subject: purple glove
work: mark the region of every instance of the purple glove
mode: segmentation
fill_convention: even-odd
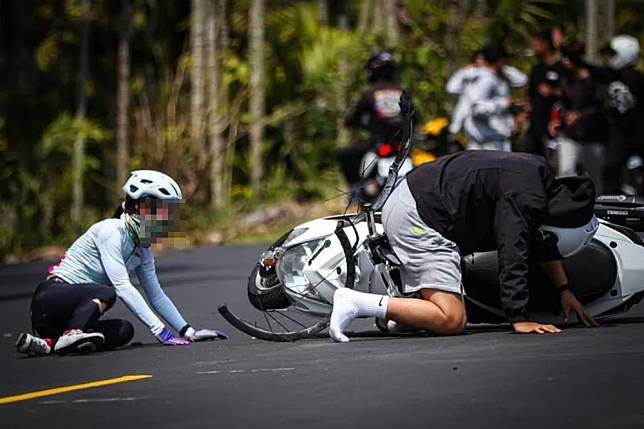
[[[171,346],[178,345],[189,345],[190,341],[189,340],[177,337],[171,332],[168,329],[164,328],[161,333],[156,336],[157,340],[163,344]]]
[[[186,331],[185,338],[189,339],[194,342],[205,341],[209,340],[228,339],[228,335],[224,332],[219,330],[201,329],[196,331],[191,327]]]

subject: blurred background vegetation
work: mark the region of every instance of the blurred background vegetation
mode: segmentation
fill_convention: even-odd
[[[394,53],[400,65],[400,79],[413,94],[420,121],[448,113],[453,101],[446,96],[443,85],[450,73],[467,63],[473,52],[488,41],[503,40],[512,54],[511,63],[527,72],[534,61],[528,49],[527,32],[554,26],[562,27],[566,39],[579,38],[600,45],[613,34],[627,33],[643,39],[641,0],[308,0],[297,1],[275,0],[0,0],[0,155],[0,257],[55,243],[65,246],[93,222],[110,215],[121,198],[120,187],[131,170],[143,168],[164,170],[180,182],[187,201],[183,211],[184,227],[192,237],[217,227],[230,227],[239,213],[280,200],[311,201],[332,198],[344,188],[336,163],[337,149],[353,140],[341,121],[366,84],[365,63],[370,54],[384,48]]]

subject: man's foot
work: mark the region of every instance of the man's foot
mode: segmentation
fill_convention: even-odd
[[[24,353],[30,356],[35,356],[46,355],[50,354],[51,350],[51,340],[39,338],[27,333],[21,333],[18,338],[16,342],[16,348],[19,353]]]
[[[351,295],[349,290],[345,288],[340,288],[335,291],[334,296],[333,308],[330,321],[329,330],[330,337],[337,342],[349,342],[349,338],[343,333],[352,320],[357,316],[357,310],[350,295]]]
[[[337,342],[348,342],[349,338],[343,333],[353,319],[357,317],[374,317],[385,318],[387,310],[388,302],[389,297],[380,295],[358,292],[347,288],[339,288],[334,294],[333,310],[330,321],[329,332],[331,338]]]
[[[61,337],[59,337],[54,347],[54,351],[61,355],[74,352],[81,353],[90,353],[96,351],[105,341],[103,334],[95,332],[93,333],[86,333],[78,329],[70,329],[64,333]]]

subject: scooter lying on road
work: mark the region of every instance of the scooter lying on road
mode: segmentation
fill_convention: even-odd
[[[372,207],[367,203],[359,213],[321,218],[299,225],[274,243],[262,254],[252,270],[247,286],[250,304],[262,312],[268,325],[266,329],[239,319],[224,305],[218,310],[229,323],[248,335],[271,341],[292,341],[317,335],[327,327],[335,290],[344,286],[365,292],[401,297],[400,263],[389,245],[379,218],[379,212],[397,180],[400,165],[404,162],[411,145],[411,114],[407,98],[402,96],[401,106],[405,119],[403,134],[404,147],[392,165],[380,198]],[[625,223],[627,218],[643,217],[644,201],[632,197],[604,196],[598,198],[596,213],[600,220],[600,227],[592,242],[579,253],[563,262],[573,291],[592,316],[598,319],[626,311],[644,297],[644,240]],[[463,279],[469,323],[502,323],[506,321],[501,308],[497,269],[496,252],[470,254],[463,258]],[[537,321],[548,323],[562,323],[557,290],[540,270],[536,269],[531,273],[529,309]],[[323,319],[315,322],[300,322],[295,313]]]

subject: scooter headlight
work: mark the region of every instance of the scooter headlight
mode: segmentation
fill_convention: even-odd
[[[286,250],[277,263],[277,273],[280,280],[287,289],[294,290],[303,294],[310,285],[309,279],[305,276],[304,271],[306,264],[323,240],[313,240],[293,247]]]

